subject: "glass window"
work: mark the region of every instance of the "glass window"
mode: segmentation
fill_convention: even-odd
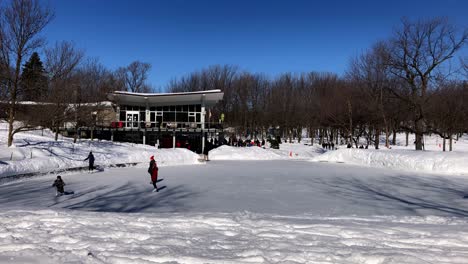
[[[197,113],[196,116],[196,122],[201,122],[200,117],[200,113]]]
[[[158,127],[163,121],[163,117],[161,116],[157,116],[156,119],[157,124],[158,122]]]
[[[166,114],[165,112],[163,118],[164,122],[175,122],[175,113],[173,112],[167,112]]]
[[[196,105],[196,112],[201,112],[201,105]]]
[[[150,107],[150,111],[156,111],[156,107]]]
[[[183,105],[183,112],[188,112],[188,105]]]
[[[120,111],[120,114],[119,121],[126,121],[126,111]]]
[[[164,106],[163,109],[164,113],[165,112],[169,111],[169,106]]]
[[[188,122],[188,114],[186,113],[176,113],[176,118],[177,122]]]
[[[175,106],[170,106],[170,110],[171,112],[175,112]]]
[[[179,105],[177,106],[176,107],[176,111],[178,112],[182,112],[182,107],[183,106]]]
[[[155,122],[155,112],[151,112],[150,115],[150,120],[151,122]]]
[[[140,121],[146,121],[146,112],[140,112]]]
[[[191,112],[195,112],[195,105],[189,105],[189,111]]]

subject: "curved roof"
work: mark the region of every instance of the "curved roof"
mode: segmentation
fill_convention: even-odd
[[[213,106],[223,98],[224,93],[219,90],[207,90],[205,91],[188,92],[178,93],[136,93],[121,91],[115,91],[108,94],[108,99],[118,104],[125,105],[138,105],[142,106],[147,104],[153,106],[178,105],[197,104],[201,104],[203,100],[206,106]]]

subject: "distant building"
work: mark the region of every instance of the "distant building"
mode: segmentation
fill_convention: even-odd
[[[133,142],[151,145],[156,145],[163,148],[174,147],[186,147],[196,152],[201,153],[204,149],[207,136],[213,136],[222,131],[219,123],[213,124],[208,122],[207,118],[207,110],[223,99],[223,92],[219,90],[202,91],[179,93],[136,93],[116,91],[108,95],[108,99],[114,104],[115,120],[110,124],[111,140]]]

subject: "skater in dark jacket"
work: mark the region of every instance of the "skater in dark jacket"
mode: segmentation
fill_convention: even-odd
[[[151,181],[154,187],[153,193],[154,192],[158,192],[158,189],[156,185],[158,174],[158,169],[155,159],[154,161],[154,156],[151,156],[150,158],[150,162],[148,170],[148,174],[149,173],[151,177]]]
[[[95,159],[91,151],[86,159],[84,159],[84,161],[89,160],[89,170],[90,172],[93,171],[94,167],[94,163]]]
[[[52,186],[52,187],[56,187],[56,196],[65,194],[64,193],[64,188],[65,184],[60,175],[59,175],[55,181],[54,182]]]

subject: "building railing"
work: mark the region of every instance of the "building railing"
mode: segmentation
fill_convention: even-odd
[[[176,129],[180,128],[195,129],[202,129],[202,122],[164,122],[160,123],[158,122],[148,122],[138,121],[140,122],[132,121],[115,121],[117,122],[111,122],[110,128],[115,128],[142,129],[149,128],[153,128]],[[214,128],[218,128],[218,129],[222,128],[222,124],[211,122],[205,122],[205,129]]]

